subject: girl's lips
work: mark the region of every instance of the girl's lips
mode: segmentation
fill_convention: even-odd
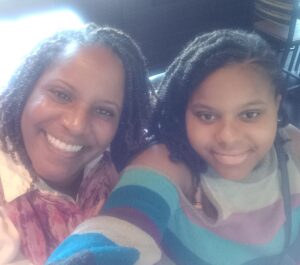
[[[61,151],[71,153],[76,153],[82,150],[83,146],[81,145],[75,145],[66,143],[61,140],[58,139],[52,135],[51,135],[47,133],[46,136],[49,143],[49,144],[55,148],[60,150]]]
[[[223,154],[214,152],[213,154],[212,154],[214,158],[218,163],[230,166],[237,165],[243,163],[247,158],[248,157],[248,153],[244,152],[245,153],[235,154]]]

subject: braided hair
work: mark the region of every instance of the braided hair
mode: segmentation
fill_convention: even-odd
[[[153,131],[168,148],[170,152],[171,159],[184,162],[189,168],[196,180],[198,179],[199,173],[205,171],[207,166],[205,162],[193,149],[189,143],[186,132],[185,115],[188,101],[195,89],[212,73],[228,64],[248,62],[256,66],[268,76],[272,82],[275,89],[275,96],[279,94],[283,95],[283,80],[279,63],[276,54],[264,40],[256,34],[238,30],[223,29],[204,34],[197,37],[190,43],[186,47],[173,62],[167,70],[158,92],[159,101],[154,112],[151,124]],[[282,123],[286,122],[284,114]]]
[[[94,24],[88,24],[83,28],[72,30],[67,30],[59,32],[41,42],[24,60],[12,77],[3,93],[0,97],[0,142],[2,150],[11,155],[14,160],[20,159],[28,169],[31,163],[25,149],[20,125],[21,117],[25,104],[37,82],[46,70],[70,44],[75,44],[80,46],[91,45],[99,45],[110,48],[115,55],[122,61],[125,73],[125,94],[123,108],[118,129],[114,138],[111,144],[111,152],[112,158],[118,170],[121,170],[144,142],[151,106],[150,102],[151,94],[151,85],[148,79],[144,58],[137,44],[126,34],[118,30],[107,27],[99,27]]]

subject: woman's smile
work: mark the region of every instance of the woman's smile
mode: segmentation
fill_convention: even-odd
[[[48,133],[46,134],[48,142],[55,148],[64,152],[74,153],[78,153],[79,151],[83,149],[83,145],[81,145],[69,144],[59,139]]]

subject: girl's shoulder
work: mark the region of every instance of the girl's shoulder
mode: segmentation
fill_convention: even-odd
[[[174,183],[180,188],[187,198],[191,198],[194,192],[193,183],[193,179],[190,171],[184,163],[180,162],[176,162],[170,159],[170,154],[166,146],[162,144],[156,144],[151,146],[142,152],[131,162],[129,166],[135,166],[149,168],[161,173]]]

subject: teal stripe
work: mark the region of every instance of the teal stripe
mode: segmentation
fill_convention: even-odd
[[[162,247],[165,254],[177,265],[210,265],[210,264],[201,259],[187,248],[186,247],[181,240],[176,237],[172,231],[168,230],[164,233],[164,237],[162,241]]]
[[[170,210],[168,206],[165,202],[160,195],[146,188],[137,186],[123,186],[125,187],[120,187],[113,192],[107,201],[102,211],[103,214],[113,215],[113,216],[127,220],[126,212],[122,212],[118,215],[114,216],[114,209],[118,210],[122,208],[129,209],[133,209],[138,211],[142,213],[149,219],[150,219],[152,224],[155,224],[156,229],[160,230],[160,236],[164,231],[168,224],[171,214]],[[135,219],[130,219],[130,221],[142,229],[144,224],[143,220]]]
[[[170,213],[176,211],[179,205],[179,197],[177,189],[175,185],[164,176],[155,171],[150,169],[140,168],[131,168],[125,171],[115,189],[116,190],[119,188],[124,187],[128,185],[134,185],[138,187],[143,187],[153,192],[158,194],[167,204],[170,209]]]

